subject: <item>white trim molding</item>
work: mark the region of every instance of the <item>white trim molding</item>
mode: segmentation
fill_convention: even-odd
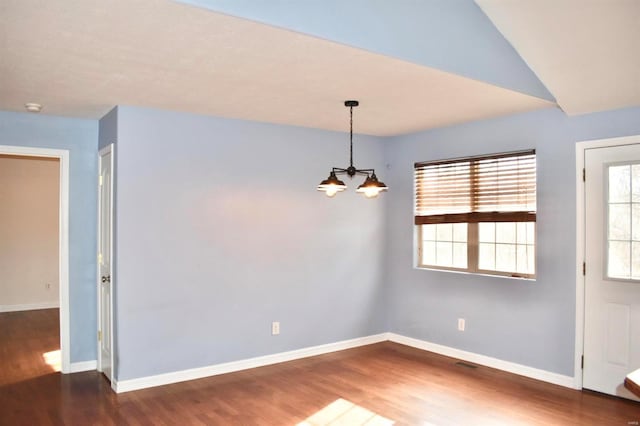
[[[73,373],[96,370],[97,366],[97,361],[95,360],[89,360],[91,361],[74,362],[70,364],[70,369],[69,373]]]
[[[511,373],[554,384],[570,388],[574,388],[574,377],[563,375],[511,362],[498,359],[483,355],[465,351],[458,349],[392,333],[388,333],[390,341],[446,356],[501,370]]]
[[[121,393],[197,379],[280,363],[299,359],[353,348],[386,341],[390,341],[423,350],[489,367],[526,377],[570,388],[575,388],[573,377],[547,371],[441,345],[392,333],[382,333],[369,336],[269,355],[197,368],[126,380],[112,380],[111,386],[115,392]]]
[[[112,387],[116,392],[120,393],[196,379],[239,371],[324,354],[371,344],[388,340],[388,333],[374,335],[337,342],[290,351],[236,361],[151,376],[126,380],[112,381]]]
[[[4,305],[0,305],[0,312],[11,312],[24,311],[46,309],[59,308],[60,306],[59,301],[52,301],[48,302],[44,302],[24,304]]]
[[[69,373],[71,369],[70,354],[69,275],[69,186],[70,154],[68,150],[33,147],[0,145],[0,153],[11,155],[58,158],[59,162],[59,256],[59,293],[60,315],[60,333],[61,367],[62,373]]]

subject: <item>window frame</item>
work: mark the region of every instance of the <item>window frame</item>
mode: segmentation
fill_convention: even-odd
[[[526,150],[487,155],[449,159],[445,160],[418,162],[414,164],[414,228],[416,239],[415,252],[416,257],[415,267],[420,269],[444,271],[534,280],[536,279],[538,268],[537,262],[538,258],[537,253],[538,240],[537,235],[537,173],[535,179],[535,188],[533,193],[536,198],[535,211],[506,211],[484,212],[473,211],[468,213],[448,213],[428,215],[418,215],[417,211],[418,199],[418,180],[417,173],[420,168],[426,166],[470,162],[469,180],[477,177],[478,173],[475,165],[480,161],[529,155],[535,156],[535,150]],[[480,243],[479,238],[479,222],[495,223],[499,222],[520,223],[534,222],[534,238],[533,247],[534,253],[533,270],[531,274],[519,272],[484,269],[479,268]],[[424,241],[423,236],[423,225],[436,224],[441,223],[465,223],[467,227],[467,268],[429,264],[423,262]],[[476,200],[476,195],[470,195],[470,203],[475,206]],[[537,171],[537,157],[533,157],[536,164],[533,171]],[[470,194],[475,194],[473,189],[470,189]],[[516,242],[513,246],[523,245]],[[467,215],[467,221],[461,220]]]

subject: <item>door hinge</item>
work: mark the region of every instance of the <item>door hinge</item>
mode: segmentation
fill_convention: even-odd
[[[581,369],[584,369],[584,355],[582,355],[581,358]]]
[[[100,175],[99,178],[99,186],[103,186],[103,175]]]
[[[582,171],[582,176],[583,182],[586,182],[586,171],[584,167]]]
[[[101,330],[98,330],[98,341],[101,341],[102,339],[102,334]]]
[[[583,265],[582,270],[583,276],[586,276],[586,262],[583,262]]]

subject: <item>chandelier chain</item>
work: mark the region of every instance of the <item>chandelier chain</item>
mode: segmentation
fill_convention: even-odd
[[[350,166],[353,167],[353,106],[350,106]]]

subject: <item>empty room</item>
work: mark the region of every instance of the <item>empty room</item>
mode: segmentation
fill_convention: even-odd
[[[266,1],[255,0],[0,0],[0,425],[465,425],[637,425],[640,421],[640,27],[640,3],[636,0],[352,0]]]

